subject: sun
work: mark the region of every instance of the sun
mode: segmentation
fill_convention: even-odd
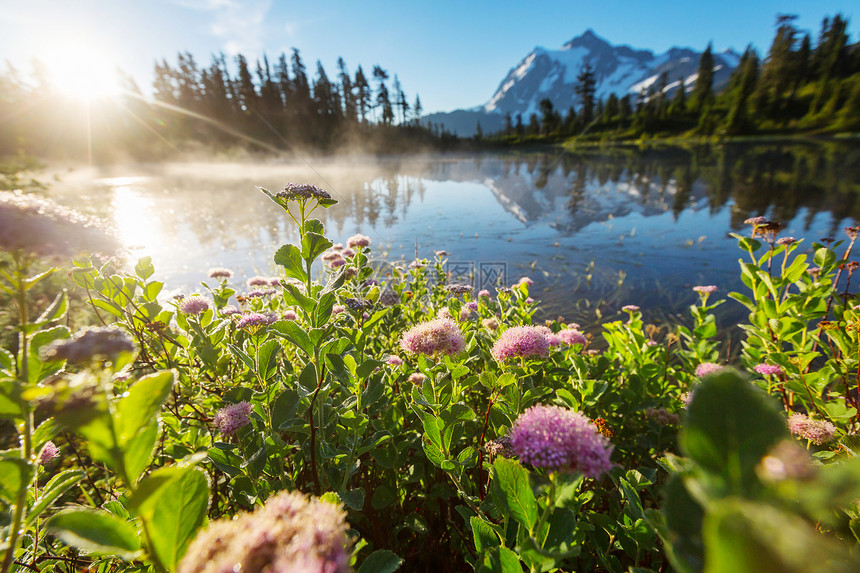
[[[117,66],[105,51],[83,38],[78,37],[63,40],[56,40],[46,48],[38,59],[44,67],[50,83],[59,92],[75,98],[89,100],[117,96],[120,90],[118,82]]]

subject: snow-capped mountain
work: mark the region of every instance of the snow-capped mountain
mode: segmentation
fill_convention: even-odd
[[[469,122],[473,133],[476,123],[480,121],[484,131],[492,131],[497,125],[501,125],[506,114],[521,115],[525,124],[532,113],[539,114],[539,102],[547,97],[561,113],[580,105],[575,90],[579,73],[587,63],[593,68],[596,82],[596,98],[605,98],[613,93],[620,98],[628,94],[635,98],[641,91],[655,87],[664,71],[667,79],[666,92],[675,92],[683,78],[686,90],[691,90],[695,84],[701,53],[688,48],[672,48],[664,53],[655,55],[652,51],[635,49],[625,45],[614,46],[589,29],[557,50],[536,47],[516,66],[510,70],[488,102],[476,108],[426,117],[432,122],[441,123],[463,135],[468,134]],[[714,54],[714,89],[721,89],[739,63],[739,56],[730,50]]]

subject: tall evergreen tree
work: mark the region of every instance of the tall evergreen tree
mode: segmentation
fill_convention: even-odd
[[[377,108],[381,123],[388,125],[393,123],[394,115],[388,88],[385,82],[389,77],[386,71],[377,65],[373,69],[373,75],[377,82],[376,108]]]
[[[590,63],[586,63],[581,69],[577,77],[577,83],[575,88],[575,92],[579,97],[580,102],[582,106],[582,115],[583,121],[586,125],[592,121],[594,108],[594,98],[596,91],[596,81],[594,71]]]
[[[699,63],[696,81],[691,94],[690,101],[694,111],[697,115],[701,114],[704,108],[713,102],[713,86],[714,62],[712,52],[712,46],[710,42],[706,49],[701,55]]]
[[[338,77],[340,81],[339,89],[343,108],[343,112],[348,121],[355,121],[357,117],[355,95],[353,92],[353,87],[351,78],[344,61],[341,56],[337,62],[339,73]]]
[[[413,105],[413,116],[415,120],[415,124],[417,125],[419,124],[423,109],[419,95],[416,94],[415,101]]]
[[[355,75],[355,80],[354,84],[356,92],[356,102],[359,119],[362,123],[368,121],[368,114],[371,104],[371,92],[369,84],[366,77],[363,72],[362,67],[359,65]]]

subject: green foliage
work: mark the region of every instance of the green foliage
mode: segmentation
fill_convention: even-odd
[[[488,571],[657,571],[670,562],[677,571],[837,570],[853,568],[860,520],[854,501],[860,496],[855,389],[860,321],[853,294],[837,292],[855,240],[800,251],[803,242],[777,241],[773,224],[754,227],[753,237],[735,236],[744,255],[739,269],[748,292],[728,295],[749,310],[738,368],[754,377],[726,367],[701,379],[694,373],[700,365],[721,362],[714,311],[727,302],[702,286],[688,326],[678,325],[664,336],[632,306],[585,343],[552,345],[545,355],[496,361],[492,350],[504,329],[531,324],[535,309],[525,282],[499,291],[495,298],[448,292],[442,254],[379,277],[369,247],[355,243],[353,256],[336,255],[322,224],[310,215],[321,204],[312,199],[285,199],[266,193],[297,225],[302,239],[279,249],[274,260],[283,270],[273,294],[239,296],[226,277],[207,288],[212,302],[195,314],[177,300],[163,300],[151,260],[141,259],[130,274],[105,264],[76,260],[70,276],[102,316],[134,338],[137,350],[76,365],[47,360],[40,350],[71,335],[61,323],[69,306],[61,295],[31,322],[25,294],[37,279],[20,270],[6,286],[22,302],[19,345],[0,354],[0,415],[13,422],[20,449],[0,453],[0,501],[11,510],[4,573],[17,562],[41,565],[60,555],[73,567],[174,570],[204,523],[254,509],[284,489],[312,493],[344,508],[351,528],[353,563],[360,571],[390,571],[420,565]],[[521,463],[507,441],[518,416],[535,404],[551,404],[582,412],[612,444],[614,468],[595,479],[564,470],[550,472]],[[462,335],[462,353],[413,354],[400,342],[411,327],[447,315]],[[804,414],[825,433],[809,435],[805,450],[786,430],[787,413]],[[55,440],[66,454],[59,460],[43,460],[38,448]],[[551,320],[541,336],[557,335],[568,326]],[[317,262],[337,259],[343,264],[314,273]],[[227,306],[235,297],[242,310],[235,316]]]

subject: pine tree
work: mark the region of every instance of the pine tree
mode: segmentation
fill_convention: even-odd
[[[709,105],[713,102],[713,92],[712,87],[714,62],[712,52],[712,46],[710,42],[700,58],[696,82],[691,93],[690,102],[693,107],[693,111],[699,116],[705,107]]]
[[[393,122],[394,118],[393,108],[391,102],[388,88],[385,82],[389,77],[386,71],[377,65],[373,70],[373,75],[378,83],[376,101],[376,106],[379,111],[381,124],[389,125]]]
[[[586,125],[590,123],[593,118],[594,97],[596,90],[596,81],[593,68],[590,63],[586,63],[581,69],[577,77],[577,82],[575,92],[579,97],[582,107],[582,113],[583,121]]]
[[[355,80],[354,84],[356,92],[356,104],[360,122],[368,122],[368,114],[371,103],[371,92],[369,84],[364,74],[360,64],[355,75]]]
[[[415,124],[418,125],[423,111],[423,107],[420,98],[417,94],[413,106],[413,116],[415,120]]]
[[[343,113],[347,120],[352,122],[356,120],[357,116],[355,96],[353,89],[352,81],[343,58],[339,57],[337,62],[339,73],[338,75],[340,82],[339,88],[341,101],[343,105]]]

